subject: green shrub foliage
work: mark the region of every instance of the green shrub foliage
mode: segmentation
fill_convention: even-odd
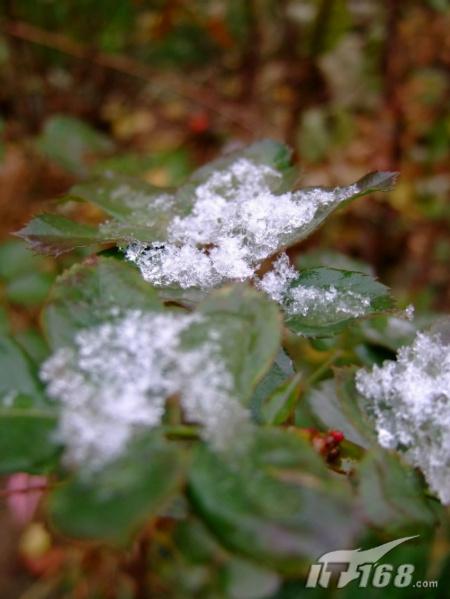
[[[64,535],[125,547],[150,523],[166,517],[176,523],[174,540],[187,561],[206,561],[221,552],[229,586],[238,575],[261,597],[276,591],[284,576],[300,580],[311,562],[327,551],[361,546],[378,538],[421,535],[420,542],[428,542],[449,498],[447,464],[450,458],[450,361],[445,327],[417,333],[418,325],[396,306],[387,289],[360,262],[335,258],[331,262],[350,266],[350,270],[332,267],[317,254],[305,269],[297,270],[290,249],[316,230],[335,209],[368,193],[390,190],[397,174],[375,172],[347,186],[335,188],[298,188],[289,148],[268,139],[222,157],[194,172],[179,189],[157,189],[140,179],[118,174],[102,174],[75,185],[53,213],[38,215],[19,233],[36,252],[58,255],[83,248],[84,259],[56,278],[42,313],[42,333],[49,347],[44,355],[31,355],[17,340],[5,335],[0,339],[1,384],[0,471],[49,474],[57,483],[44,504],[53,527]],[[99,225],[68,219],[68,207],[89,201],[105,215]],[[195,549],[185,539],[195,533]]]

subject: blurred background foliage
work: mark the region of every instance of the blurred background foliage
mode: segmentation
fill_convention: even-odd
[[[343,254],[372,270],[394,290],[402,305],[412,301],[420,312],[445,311],[450,307],[449,163],[450,145],[450,4],[446,0],[2,0],[0,11],[0,330],[11,330],[28,355],[41,360],[47,350],[38,332],[38,309],[57,273],[74,258],[55,260],[33,256],[9,234],[78,181],[107,169],[141,177],[156,185],[178,185],[193,168],[227,149],[267,136],[291,143],[301,164],[301,184],[345,184],[374,169],[398,170],[402,174],[393,193],[357,202],[331,219],[327,226],[295,250],[298,267],[319,263],[342,264]],[[180,562],[176,574],[181,597],[195,595],[195,589],[221,588],[232,597],[249,597],[235,581],[248,580],[248,589],[262,584],[270,595],[275,585],[270,573],[259,572],[240,560],[224,562],[222,552],[197,522],[188,522],[176,532],[164,530],[172,525],[160,522],[151,550]],[[102,598],[113,577],[120,597],[133,597],[126,572],[141,567],[138,553],[121,564],[118,556],[56,544],[49,550],[50,536],[37,522],[21,536],[21,555],[31,574],[58,571],[62,563],[75,580],[82,571]],[[15,567],[10,548],[15,528],[6,515],[0,515],[2,530],[0,559]],[[161,560],[161,575],[167,585],[176,573]],[[301,597],[302,590],[288,585],[284,597]],[[311,361],[323,356],[324,348],[311,348]],[[100,216],[83,205],[84,215],[96,219]],[[166,545],[175,533],[177,547]],[[51,576],[41,584],[53,584]]]
[[[221,149],[269,135],[292,144],[302,165],[302,179],[305,184],[338,184],[350,181],[373,169],[394,169],[402,172],[398,186],[387,198],[359,202],[308,243],[336,249],[369,262],[383,280],[425,308],[446,308],[450,301],[447,266],[450,255],[448,224],[450,217],[448,164],[450,143],[449,81],[450,43],[450,13],[448,0],[227,0],[4,0],[1,7],[0,66],[1,149],[0,184],[1,234],[17,228],[47,200],[65,191],[74,180],[99,170],[109,169],[140,175],[156,185],[178,184],[192,167],[215,156]]]

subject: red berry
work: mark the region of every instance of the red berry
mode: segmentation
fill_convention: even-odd
[[[190,117],[188,124],[189,129],[195,134],[200,134],[205,132],[209,129],[210,125],[209,119],[208,115],[204,112],[198,112]]]
[[[330,431],[329,434],[337,444],[343,441],[345,437],[343,433],[342,432],[337,430],[332,430],[334,431]]]

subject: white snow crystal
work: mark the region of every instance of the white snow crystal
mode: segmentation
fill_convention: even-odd
[[[126,183],[122,183],[111,191],[111,199],[112,199],[123,204],[132,210],[136,210],[141,214],[144,207],[152,208],[153,207],[158,207],[159,209],[168,210],[173,206],[173,196],[167,193],[162,193],[155,197],[156,195],[143,190],[135,189],[130,185]],[[105,190],[99,189],[100,193]]]
[[[257,286],[264,291],[275,301],[281,304],[285,302],[285,297],[288,292],[290,283],[299,275],[298,271],[291,265],[287,254],[283,253],[278,258],[273,264],[271,270],[269,271],[257,282]]]
[[[279,172],[267,166],[256,164],[245,158],[238,158],[227,169],[214,171],[206,180],[195,189],[192,210],[188,216],[175,216],[168,228],[167,240],[147,244],[140,242],[131,243],[126,252],[126,257],[138,265],[144,278],[158,287],[176,284],[184,288],[191,287],[212,288],[225,281],[242,281],[251,278],[264,260],[289,243],[294,232],[302,231],[306,233],[322,212],[357,193],[358,189],[356,185],[330,190],[315,188],[278,194],[272,193],[273,184],[282,176]]]
[[[140,430],[154,427],[161,423],[167,398],[178,394],[187,421],[203,424],[203,434],[218,450],[226,447],[239,426],[246,426],[247,412],[233,395],[233,380],[220,358],[217,340],[218,332],[211,328],[207,340],[195,349],[186,349],[183,345],[183,335],[191,328],[202,324],[202,317],[198,315],[147,313],[130,310],[114,321],[81,331],[76,336],[74,346],[60,349],[44,363],[40,376],[47,384],[47,394],[62,404],[58,438],[66,446],[66,456],[69,462],[84,465],[88,470],[93,471],[120,456],[133,435]]]
[[[335,286],[331,285],[327,288],[302,285],[291,286],[292,281],[299,276],[299,272],[289,263],[289,257],[283,253],[274,263],[272,269],[256,282],[257,287],[264,291],[274,300],[281,304],[287,316],[303,315],[302,316],[320,317],[324,314],[337,318],[357,317],[366,314],[370,308],[371,302],[369,297],[350,290],[338,290]]]
[[[391,316],[387,318],[385,335],[389,338],[404,338],[409,336],[412,338],[417,330],[411,319],[407,313],[404,314],[406,315],[402,318]]]
[[[414,305],[410,304],[405,308],[404,313],[404,315],[405,319],[411,322],[414,319],[415,309]]]
[[[440,333],[418,333],[412,344],[401,348],[398,352],[396,361],[387,361],[381,366],[374,366],[371,371],[361,370],[357,372],[356,383],[358,391],[364,398],[364,406],[374,419],[380,444],[386,448],[400,451],[411,465],[418,467],[422,470],[431,488],[439,497],[444,504],[450,504],[450,346]]]
[[[334,318],[344,318],[364,316],[370,307],[370,298],[359,293],[348,290],[339,290],[331,284],[328,289],[317,288],[300,285],[289,289],[287,310],[288,314],[293,315],[299,314],[303,316],[321,316],[325,312]]]

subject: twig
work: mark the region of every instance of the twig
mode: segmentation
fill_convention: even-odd
[[[317,59],[320,54],[327,33],[334,0],[321,0],[311,37],[309,46],[304,54],[293,59],[293,54],[298,43],[299,34],[288,13],[289,4],[286,0],[281,3],[284,27],[284,42],[282,46],[282,52],[286,66],[286,82],[293,92],[294,97],[290,112],[285,124],[285,137],[289,144],[295,147],[297,146],[297,130],[303,114],[309,107],[328,101],[328,90],[323,77],[317,63]]]
[[[7,36],[56,50],[79,60],[88,61],[102,68],[109,69],[130,77],[136,78],[151,83],[155,88],[155,79],[158,75],[157,71],[127,56],[119,54],[109,54],[95,50],[60,33],[48,31],[20,21],[2,20],[2,29]],[[216,98],[208,99],[211,90],[203,87],[193,86],[183,81],[183,90],[172,83],[169,92],[184,98],[229,121],[248,132],[253,131],[252,127],[241,119],[217,107],[218,103]]]
[[[194,426],[186,425],[169,425],[164,428],[165,436],[170,439],[189,440],[195,440],[199,438],[199,431],[198,427]]]
[[[397,87],[399,83],[398,50],[398,25],[401,15],[401,2],[398,0],[388,0],[385,4],[386,13],[386,39],[382,61],[382,70],[384,77],[384,104],[391,120],[390,142],[389,155],[389,168],[397,169],[401,160],[402,150],[402,136],[404,127],[402,110],[397,91]]]

